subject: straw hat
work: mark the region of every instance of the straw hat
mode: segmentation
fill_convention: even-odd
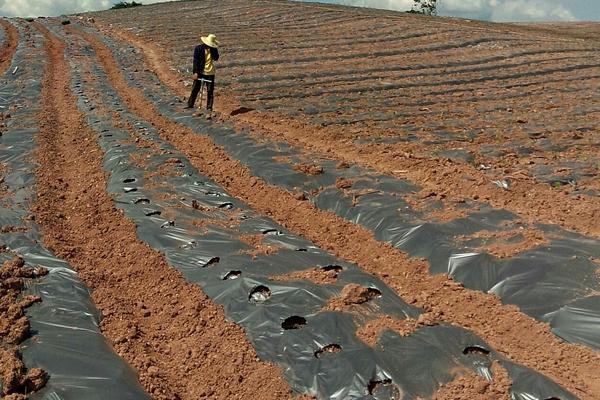
[[[209,35],[205,37],[201,37],[201,41],[209,47],[218,48],[219,44],[218,40],[216,39],[216,35],[212,34],[209,34]]]

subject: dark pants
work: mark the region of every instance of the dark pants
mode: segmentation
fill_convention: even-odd
[[[204,84],[206,85],[207,91],[207,102],[206,109],[212,111],[214,96],[214,87],[215,75],[200,75],[198,80],[195,80],[193,84],[191,94],[188,100],[188,107],[193,108],[195,104],[196,100],[201,88],[201,78],[205,80]]]

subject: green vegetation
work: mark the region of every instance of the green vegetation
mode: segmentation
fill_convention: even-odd
[[[125,1],[121,1],[121,2],[114,4],[112,8],[111,6],[111,9],[118,9],[129,8],[139,6],[143,5],[141,4],[143,3],[138,3],[134,1],[129,2]]]
[[[437,9],[439,2],[438,0],[413,0],[414,2],[412,9],[408,12],[414,13],[418,13],[428,15],[437,15]]]

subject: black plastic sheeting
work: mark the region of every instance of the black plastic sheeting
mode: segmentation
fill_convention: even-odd
[[[0,138],[0,162],[5,166],[4,183],[8,193],[0,199],[0,224],[4,227],[15,227],[17,232],[0,233],[0,245],[6,246],[7,251],[0,253],[0,263],[10,259],[17,255],[22,257],[28,266],[48,268],[50,274],[28,284],[26,294],[40,295],[43,301],[26,310],[31,326],[32,337],[21,344],[22,358],[27,368],[39,367],[48,372],[50,377],[46,387],[29,397],[33,399],[56,400],[79,399],[149,399],[138,383],[136,375],[124,361],[116,355],[99,331],[100,316],[90,297],[90,293],[66,262],[58,258],[42,245],[42,237],[38,226],[29,217],[29,208],[35,197],[35,167],[32,159],[36,147],[35,138],[38,131],[37,115],[41,110],[40,104],[36,102],[40,97],[44,55],[42,48],[43,38],[32,30],[33,48],[28,47],[24,41],[20,42],[12,65],[22,65],[14,76],[11,69],[1,78],[0,99],[0,110],[5,112],[10,108],[11,117],[7,122],[7,130]],[[19,25],[20,32],[23,37],[25,28]]]
[[[421,190],[414,183],[383,175],[356,166],[346,169],[337,169],[335,161],[308,156],[284,142],[257,142],[246,132],[237,131],[225,125],[208,122],[193,117],[183,110],[176,96],[149,71],[138,66],[144,63],[134,48],[104,38],[105,43],[111,47],[130,85],[142,89],[150,100],[154,102],[162,114],[212,139],[232,156],[268,183],[293,191],[302,191],[320,209],[330,211],[347,220],[359,224],[372,231],[377,239],[388,243],[414,257],[427,258],[431,274],[446,273],[469,288],[499,295],[504,303],[517,305],[524,313],[550,324],[554,333],[569,342],[583,344],[600,351],[600,289],[599,266],[592,259],[600,259],[600,241],[567,231],[557,226],[538,224],[534,227],[546,232],[549,243],[508,258],[499,258],[487,253],[475,250],[482,242],[475,239],[458,240],[482,231],[498,232],[528,226],[520,223],[518,216],[506,210],[492,208],[487,204],[468,201],[464,206],[469,213],[467,217],[444,223],[429,221],[425,213],[414,210],[402,197]],[[316,176],[307,175],[293,169],[293,164],[314,162],[324,167],[324,173]],[[349,195],[334,185],[337,178],[346,178],[354,181]],[[290,163],[281,162],[282,157],[291,159]],[[490,190],[503,190],[490,184]]]
[[[528,400],[554,398],[571,399],[575,397],[541,374],[508,361],[471,332],[459,327],[444,325],[421,328],[409,337],[402,337],[390,331],[385,332],[374,349],[356,337],[357,324],[385,315],[398,319],[417,318],[421,311],[409,305],[381,281],[356,266],[335,257],[272,221],[251,211],[247,205],[227,194],[220,186],[198,172],[182,154],[160,137],[152,125],[134,117],[109,82],[90,48],[65,36],[68,42],[73,75],[72,89],[77,94],[79,108],[86,113],[90,125],[97,132],[100,145],[104,152],[104,167],[110,174],[108,189],[123,212],[136,223],[138,236],[153,248],[164,253],[170,265],[181,271],[187,280],[200,285],[208,296],[223,306],[227,317],[242,327],[262,360],[277,363],[295,392],[315,395],[320,399],[411,399],[432,394],[441,384],[451,381],[459,371],[471,370],[491,380],[491,362],[496,359],[506,368],[514,382],[511,392],[513,399]],[[344,311],[323,311],[324,307],[351,282],[370,289],[373,296],[368,302],[350,307]],[[312,268],[339,270],[336,284],[319,285],[305,280],[277,282],[269,277],[307,270]],[[278,252],[256,255],[248,254],[253,248],[244,242],[243,235],[262,235],[263,243],[279,247]],[[98,111],[102,104],[119,113],[122,120],[129,122],[136,134],[116,127],[110,113]],[[84,83],[79,63],[83,56],[89,57],[94,81]]]
[[[7,39],[4,27],[2,26],[0,26],[0,45],[3,45],[4,43]]]

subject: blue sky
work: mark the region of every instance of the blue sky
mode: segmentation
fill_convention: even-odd
[[[439,15],[453,16],[494,21],[551,21],[558,20],[562,21],[591,20],[600,21],[600,0],[440,0]],[[306,0],[314,1],[397,10],[403,11],[410,10],[413,0]]]
[[[441,0],[440,14],[445,15],[494,21],[539,21],[600,20],[600,0]],[[41,15],[50,16],[85,11],[108,9],[117,0],[0,0],[0,16],[37,16]],[[406,11],[411,8],[412,0],[318,0],[323,2]],[[155,3],[163,0],[137,0],[145,4]]]

